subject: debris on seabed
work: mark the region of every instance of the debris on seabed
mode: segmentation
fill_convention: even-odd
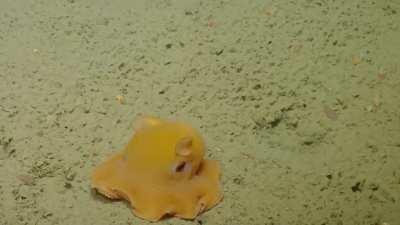
[[[336,111],[327,106],[324,106],[323,109],[324,113],[327,117],[328,118],[332,120],[337,120],[338,117]]]
[[[361,56],[359,55],[354,55],[352,58],[352,63],[353,65],[357,65],[361,63],[362,61]]]
[[[33,176],[25,174],[20,174],[22,175],[18,175],[17,178],[17,179],[21,181],[23,185],[30,185],[28,186],[34,185],[35,181],[35,178]]]
[[[125,100],[123,96],[122,95],[118,95],[117,94],[116,99],[120,104],[124,104],[125,102]]]

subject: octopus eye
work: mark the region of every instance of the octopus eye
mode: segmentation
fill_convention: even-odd
[[[181,162],[180,162],[173,167],[173,172],[177,173],[186,172],[190,172],[191,168],[191,167],[190,163],[188,163],[183,161]]]
[[[182,162],[176,166],[175,171],[176,172],[182,172],[184,169],[186,165],[186,163],[184,162]]]

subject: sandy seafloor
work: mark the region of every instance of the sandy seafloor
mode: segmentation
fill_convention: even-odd
[[[121,149],[132,135],[135,115],[142,113],[185,121],[200,129],[208,145],[207,157],[221,161],[224,201],[192,222],[172,218],[158,224],[233,225],[400,225],[400,2],[395,0],[316,1],[312,0],[283,1],[220,0],[216,1],[174,0],[35,0],[0,0],[0,221],[1,225],[94,224],[98,225],[149,224],[132,214],[128,204],[99,197],[90,188],[89,178],[92,168],[112,153]],[[124,105],[115,100],[117,95],[124,96]]]

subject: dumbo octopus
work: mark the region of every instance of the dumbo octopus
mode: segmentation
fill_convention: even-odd
[[[205,144],[199,133],[192,127],[182,122],[172,121],[146,116],[139,119],[133,136],[124,149],[114,155],[94,169],[91,180],[93,188],[107,197],[113,199],[124,199],[130,202],[134,214],[139,217],[151,221],[157,221],[167,216],[174,216],[185,219],[194,219],[201,213],[211,208],[220,202],[222,198],[222,191],[220,185],[220,166],[216,161],[203,158],[205,153]]]

